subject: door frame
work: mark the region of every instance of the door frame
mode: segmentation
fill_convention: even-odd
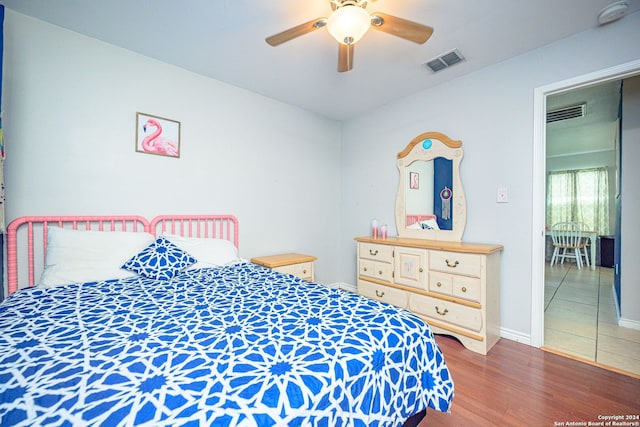
[[[544,295],[545,273],[545,231],[546,189],[546,102],[547,96],[561,93],[575,89],[587,87],[640,74],[640,59],[616,66],[535,88],[534,93],[533,166],[532,215],[532,299],[530,344],[535,347],[542,347],[544,343]]]

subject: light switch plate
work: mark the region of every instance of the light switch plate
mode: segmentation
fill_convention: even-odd
[[[499,203],[507,203],[508,201],[508,189],[505,187],[500,187],[498,188],[497,189],[496,198],[496,202]]]

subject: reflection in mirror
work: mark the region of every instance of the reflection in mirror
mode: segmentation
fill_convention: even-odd
[[[410,176],[405,185],[406,199],[405,203],[406,215],[405,227],[447,230],[452,230],[452,209],[451,204],[452,186],[452,161],[438,156],[431,161],[415,161],[405,167],[405,176]]]
[[[396,205],[396,222],[399,237],[416,237],[437,240],[460,241],[463,233],[466,221],[466,203],[464,193],[460,179],[459,168],[463,155],[460,141],[455,141],[438,132],[430,132],[418,135],[398,156],[398,166],[400,173],[400,180]]]

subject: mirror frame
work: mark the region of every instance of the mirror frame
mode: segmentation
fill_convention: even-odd
[[[415,137],[397,156],[397,164],[400,174],[399,184],[396,201],[396,224],[398,236],[405,237],[450,241],[461,241],[466,224],[466,200],[460,176],[460,164],[463,157],[462,140],[453,140],[440,132],[426,132]],[[452,207],[452,230],[419,230],[407,228],[406,223],[406,196],[405,192],[407,176],[405,167],[418,160],[430,161],[438,157],[442,157],[452,161],[452,182],[453,186]],[[431,140],[431,147],[427,149],[423,148],[424,140]]]

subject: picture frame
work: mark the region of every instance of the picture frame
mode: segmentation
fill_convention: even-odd
[[[410,189],[419,189],[419,173],[417,172],[410,172]]]
[[[180,157],[180,129],[181,125],[179,121],[144,113],[136,112],[136,127],[135,150],[142,153],[178,158]]]

